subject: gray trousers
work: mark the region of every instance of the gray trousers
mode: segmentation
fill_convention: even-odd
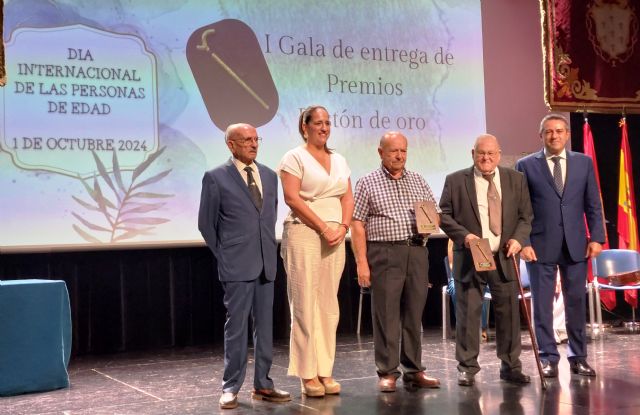
[[[504,279],[499,270],[476,273],[471,281],[465,283],[455,280],[456,298],[456,358],[459,362],[457,370],[475,374],[481,369],[478,363],[479,347],[480,315],[483,302],[483,293],[488,283],[491,294],[496,326],[496,353],[501,362],[501,371],[504,372],[521,370],[521,362],[519,358],[521,352],[520,321],[517,282]]]
[[[375,360],[378,376],[394,375],[400,377],[400,364],[404,373],[413,373],[425,370],[421,362],[421,337],[422,317],[428,290],[428,251],[426,247],[418,246],[395,245],[369,242],[367,246],[367,257],[371,273],[371,296]]]

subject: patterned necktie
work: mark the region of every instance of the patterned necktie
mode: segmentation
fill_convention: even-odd
[[[253,174],[253,169],[248,166],[243,169],[247,172],[247,183],[249,192],[252,200],[255,206],[261,211],[262,205],[262,197],[259,189],[254,179]]]
[[[554,162],[553,175],[554,183],[557,190],[559,194],[562,194],[564,186],[563,182],[562,171],[560,163],[561,157],[555,156],[550,159]]]
[[[483,178],[488,181],[487,199],[488,201],[489,227],[492,233],[497,236],[501,234],[501,200],[493,179],[494,179],[495,173],[483,175]]]

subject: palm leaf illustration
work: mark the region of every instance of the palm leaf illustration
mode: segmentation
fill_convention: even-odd
[[[114,177],[119,189],[122,193],[126,193],[126,189],[123,182],[118,160],[116,152],[115,151],[113,152],[112,163]]]
[[[152,234],[156,226],[170,221],[170,219],[157,216],[146,216],[151,212],[159,211],[167,204],[153,200],[170,198],[175,195],[140,190],[162,180],[171,173],[172,169],[165,170],[139,182],[147,169],[164,151],[166,147],[162,147],[137,166],[130,175],[128,184],[125,180],[129,173],[121,170],[116,151],[113,152],[111,174],[96,153],[92,150],[97,172],[93,178],[93,183],[89,184],[86,179],[78,177],[90,199],[90,202],[72,195],[73,200],[87,212],[100,213],[105,224],[99,224],[75,211],[71,213],[79,223],[72,225],[73,230],[81,237],[88,242],[97,244],[118,242],[139,236]],[[93,232],[99,232],[108,233],[108,240],[104,240],[96,236]],[[104,192],[110,192],[109,197]],[[100,181],[104,184],[102,187]]]

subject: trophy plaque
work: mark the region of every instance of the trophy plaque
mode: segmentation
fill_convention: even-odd
[[[474,264],[476,271],[487,271],[496,270],[496,264],[494,259],[493,254],[490,248],[489,240],[485,238],[481,239],[477,239],[470,242],[470,247],[473,259]]]
[[[417,230],[419,234],[425,234],[427,235],[437,233],[439,224],[437,210],[434,202],[429,201],[414,202],[414,208],[416,220]]]

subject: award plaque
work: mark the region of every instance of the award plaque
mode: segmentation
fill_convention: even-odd
[[[481,239],[477,239],[470,242],[470,247],[473,259],[474,264],[476,271],[487,271],[496,270],[496,264],[494,259],[493,254],[490,248],[489,240],[485,238]]]
[[[439,224],[438,215],[436,208],[435,203],[431,201],[414,202],[414,208],[416,220],[417,230],[419,234],[430,234],[437,233]]]

